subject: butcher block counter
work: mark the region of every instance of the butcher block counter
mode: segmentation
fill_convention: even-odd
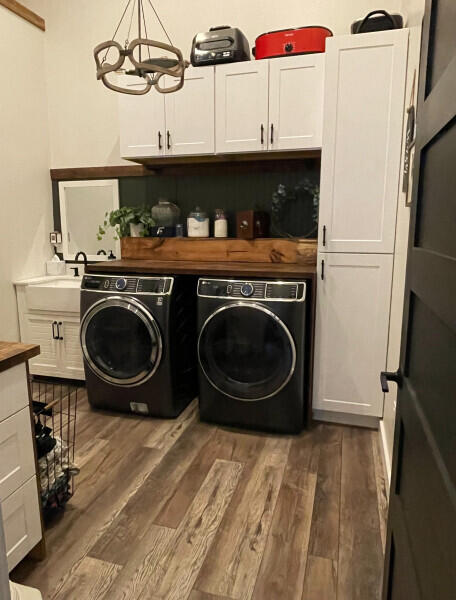
[[[270,278],[308,279],[314,281],[316,273],[316,267],[312,265],[277,263],[229,262],[187,261],[180,260],[176,261],[164,261],[148,259],[124,259],[122,260],[106,261],[90,264],[86,267],[86,272],[90,274],[100,273],[135,274],[164,274],[168,275],[181,274],[188,274],[206,276],[239,277],[243,278],[250,277],[259,278],[263,277]]]
[[[4,371],[12,367],[25,362],[36,356],[40,353],[40,346],[32,344],[24,344],[16,342],[10,342],[0,341],[0,372]]]

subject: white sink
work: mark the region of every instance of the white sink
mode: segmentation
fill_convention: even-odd
[[[51,280],[27,285],[25,291],[27,306],[29,310],[36,310],[79,313],[80,307],[80,294],[81,278],[56,278]]]

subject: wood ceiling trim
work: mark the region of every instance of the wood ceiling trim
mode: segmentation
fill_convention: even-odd
[[[29,9],[25,6],[15,0],[0,0],[0,5],[4,7],[38,28],[43,31],[45,31],[45,20],[37,14]]]

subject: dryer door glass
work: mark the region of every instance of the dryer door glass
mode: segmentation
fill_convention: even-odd
[[[157,326],[153,318],[140,304],[127,299],[107,299],[92,308],[84,319],[81,331],[81,338],[84,355],[91,369],[102,379],[120,385],[135,385],[149,378],[155,371],[159,363],[161,354],[161,337]]]
[[[206,376],[213,386],[226,395],[239,400],[252,401],[268,398],[278,393],[288,382],[294,371],[296,359],[296,351],[293,339],[286,325],[271,311],[260,305],[243,303],[225,306],[214,313],[206,322],[201,331],[198,348],[200,364]]]

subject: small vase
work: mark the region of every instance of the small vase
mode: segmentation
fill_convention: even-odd
[[[130,236],[133,237],[142,237],[142,235],[144,231],[144,224],[142,223],[137,224],[131,223],[130,224]]]

